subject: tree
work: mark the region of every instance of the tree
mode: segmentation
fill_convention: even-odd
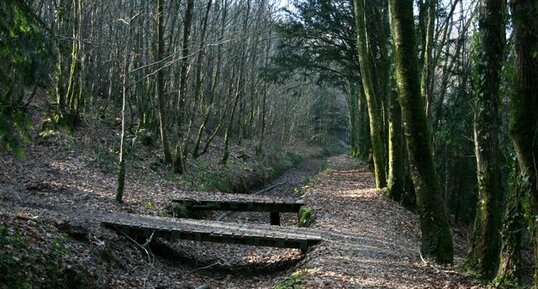
[[[121,23],[127,25],[128,32],[127,35],[127,44],[125,47],[123,66],[122,96],[121,121],[120,146],[119,153],[118,185],[115,199],[119,203],[123,203],[123,197],[125,186],[126,165],[125,156],[125,151],[124,144],[125,146],[126,123],[126,110],[127,100],[130,93],[131,85],[129,77],[130,77],[131,66],[133,61],[132,58],[132,33],[133,27],[131,23],[135,17],[131,12],[125,23]]]
[[[33,98],[39,85],[43,84],[45,78],[50,69],[50,62],[52,54],[43,36],[44,26],[42,22],[26,3],[25,1],[18,1],[9,0],[0,2],[0,124],[0,146],[20,156],[24,155],[22,144],[30,139],[27,130],[30,123],[26,113],[26,108]]]
[[[386,169],[385,146],[383,140],[383,127],[381,110],[382,106],[374,86],[372,71],[371,55],[368,49],[368,43],[366,27],[366,13],[363,0],[354,0],[354,8],[357,33],[357,46],[363,90],[366,97],[370,124],[370,135],[372,147],[376,185],[378,189],[386,186]]]
[[[389,143],[389,155],[387,191],[387,195],[392,199],[398,202],[404,201],[405,193],[405,172],[406,166],[405,158],[406,158],[402,131],[401,112],[401,107],[395,92],[390,93],[389,122],[389,135],[388,139]]]
[[[535,264],[538,264],[538,224],[536,216],[538,215],[538,165],[536,161],[538,157],[538,106],[538,58],[536,54],[538,50],[538,23],[536,19],[538,15],[538,0],[511,0],[510,5],[516,53],[516,72],[515,89],[511,99],[509,126],[510,137],[513,143],[519,164],[521,185],[530,198],[530,207],[533,217],[531,221],[534,230]],[[534,288],[538,288],[538,267],[535,265],[534,280]],[[512,257],[503,253],[503,264],[507,262],[506,258]],[[501,270],[500,274],[506,274],[506,270]],[[520,193],[513,191],[514,195]]]
[[[163,148],[164,161],[167,165],[172,163],[172,155],[170,149],[167,127],[167,116],[166,112],[167,108],[164,92],[164,72],[162,67],[157,71],[156,88],[156,97],[158,101],[158,108],[159,128],[161,141]],[[156,53],[157,61],[162,61],[164,54],[164,12],[162,0],[157,0],[157,8],[156,6],[157,14],[156,16],[157,20],[157,44]]]
[[[192,152],[192,158],[195,159],[199,156],[199,151],[200,145],[204,130],[206,126],[209,119],[210,112],[210,108],[205,108],[204,101],[204,94],[202,89],[202,85],[203,69],[202,64],[206,53],[205,52],[206,35],[208,23],[209,15],[211,8],[212,4],[212,0],[208,0],[202,23],[201,39],[199,45],[199,54],[197,57],[196,65],[195,86],[195,97],[200,106],[201,111],[203,120],[199,127],[197,135]],[[212,103],[214,94],[211,90],[210,93],[210,102]]]
[[[80,0],[63,1],[58,1],[58,12],[55,18],[54,36],[57,40],[55,42],[56,55],[57,59],[56,64],[55,78],[56,116],[55,122],[68,127],[73,128],[80,123],[82,110],[84,103],[85,93],[82,81],[82,73],[84,69],[84,54],[82,38],[83,37],[82,30],[84,18],[82,9],[82,4]],[[63,37],[68,37],[69,41],[62,41]]]
[[[477,158],[478,202],[467,265],[487,279],[493,278],[497,270],[501,243],[500,238],[500,233],[503,203],[503,186],[500,165],[499,136],[499,126],[500,122],[499,111],[499,95],[500,75],[504,54],[505,39],[504,14],[506,1],[502,0],[482,0],[479,4],[479,16],[478,21],[479,37],[473,63],[475,69],[472,73],[473,87],[473,95],[475,99],[474,136],[476,160]]]
[[[421,80],[421,92],[425,100],[426,109],[427,115],[430,115],[431,108],[432,94],[431,88],[433,73],[434,66],[432,63],[432,53],[434,45],[434,36],[436,13],[437,4],[437,0],[427,0],[424,5],[427,6],[428,15],[427,20],[426,32],[424,41],[423,46],[422,60],[423,62]]]
[[[189,68],[189,46],[193,14],[194,0],[187,0],[187,5],[185,15],[183,31],[183,38],[181,48],[181,56],[182,58],[180,72],[180,76],[179,91],[177,103],[177,111],[179,115],[178,120],[178,143],[176,147],[176,153],[174,165],[174,169],[176,173],[181,174],[185,172],[185,161],[184,157],[186,156],[186,140],[190,132],[186,132],[186,136],[184,135],[185,127],[184,129],[185,116],[187,112],[186,97],[187,99],[187,84]]]
[[[402,115],[413,182],[415,186],[422,238],[421,252],[427,258],[443,263],[449,263],[453,261],[453,242],[445,207],[441,195],[439,182],[433,158],[430,127],[426,114],[423,97],[420,92],[420,83],[418,73],[418,62],[412,0],[389,0],[389,8],[391,19],[391,27],[393,43],[395,50],[395,72],[399,98],[402,109]]]

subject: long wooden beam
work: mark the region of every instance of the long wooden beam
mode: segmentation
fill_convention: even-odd
[[[129,214],[122,214],[121,216],[117,215],[111,216],[102,220],[103,224],[108,227],[114,228],[128,234],[143,234],[148,236],[152,234],[163,237],[187,240],[216,242],[258,246],[265,246],[285,248],[296,248],[305,250],[312,246],[321,242],[322,238],[321,234],[310,229],[302,228],[278,227],[261,224],[241,224],[222,222],[201,220],[185,219],[177,219]]]

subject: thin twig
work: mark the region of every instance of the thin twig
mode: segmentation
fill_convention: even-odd
[[[146,254],[148,258],[148,263],[149,267],[145,277],[144,276],[143,288],[146,288],[146,283],[152,270],[154,267],[155,258],[154,257],[150,250],[146,248],[152,240],[154,235],[155,231],[152,231],[151,235],[148,237],[143,245],[140,244],[135,240],[122,231],[117,227],[115,226],[116,230],[120,232],[123,235],[129,240],[144,251]]]
[[[188,271],[188,274],[191,274],[198,271],[211,268],[212,267],[217,265],[221,265],[221,266],[225,264],[223,264],[219,261],[216,262],[206,266],[194,269],[195,270]]]

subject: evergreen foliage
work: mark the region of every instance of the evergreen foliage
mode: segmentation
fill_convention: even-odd
[[[36,92],[38,86],[43,84],[48,72],[49,62],[51,53],[41,31],[41,23],[24,0],[7,0],[0,3],[0,68],[0,115],[0,146],[21,156],[23,155],[22,143],[29,140],[27,130],[31,125],[27,113],[27,107]]]
[[[356,52],[354,21],[352,9],[350,1],[336,0],[338,1],[316,0],[301,1],[295,0],[290,4],[293,8],[284,10],[283,20],[276,25],[280,38],[271,66],[267,67],[266,75],[273,80],[286,79],[296,72],[303,76],[312,76],[320,83],[327,83],[335,87],[346,85],[348,80],[358,78],[358,60]]]

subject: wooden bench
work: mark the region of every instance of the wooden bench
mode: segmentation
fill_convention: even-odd
[[[185,195],[175,196],[171,201],[181,204],[188,210],[211,210],[234,211],[247,211],[270,212],[270,225],[280,225],[280,213],[285,212],[298,213],[304,204],[303,200],[294,198],[284,198],[264,196],[255,195],[237,194],[209,193],[197,193],[194,195]]]
[[[297,248],[302,250],[303,252],[313,245],[320,243],[322,239],[321,234],[312,230],[303,228],[279,227],[261,224],[241,224],[202,220],[168,218],[130,214],[121,213],[123,214],[106,214],[99,216],[101,223],[108,227],[114,228],[128,235],[138,234],[142,234],[147,237],[152,235],[155,237],[164,237],[188,240],[201,241],[217,242],[248,245],[277,247],[282,248]]]

